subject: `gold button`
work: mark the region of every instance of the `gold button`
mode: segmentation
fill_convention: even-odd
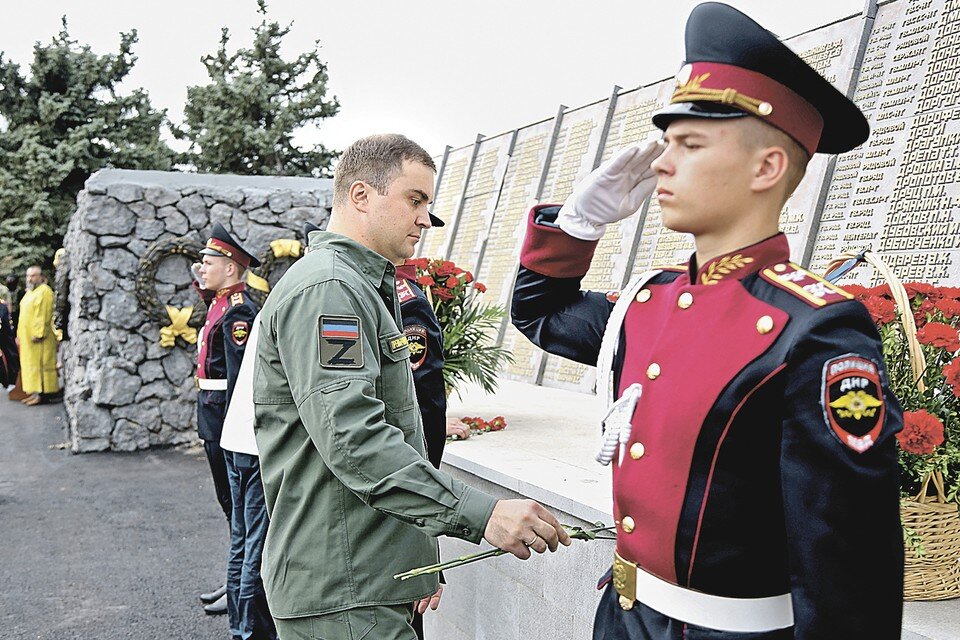
[[[787,270],[787,266],[783,264],[778,264],[774,266],[774,270],[777,272],[781,272],[781,273]]]
[[[201,347],[205,346],[205,341],[201,341]]]
[[[631,533],[635,527],[635,523],[632,517],[626,516],[622,519],[621,526],[622,530],[626,533]]]
[[[773,110],[773,106],[768,102],[761,102],[758,106],[758,111],[760,115],[765,116],[770,115]]]
[[[661,373],[661,369],[658,363],[653,363],[647,368],[646,373],[647,377],[652,380],[656,379]]]
[[[762,334],[766,334],[770,332],[774,327],[774,322],[771,316],[765,315],[758,319],[756,326],[758,333]]]
[[[689,292],[684,292],[679,296],[678,303],[679,308],[683,309],[687,309],[692,305],[694,300],[693,295]]]
[[[641,291],[637,294],[636,299],[637,302],[643,303],[649,300],[652,296],[652,292],[648,289],[641,289]]]
[[[645,448],[643,444],[639,442],[637,442],[630,446],[629,452],[631,459],[637,460],[641,458],[645,453]]]

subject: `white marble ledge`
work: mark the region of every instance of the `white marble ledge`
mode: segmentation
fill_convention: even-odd
[[[479,387],[471,386],[464,390],[462,397],[452,394],[448,403],[448,416],[477,416],[488,420],[501,414],[507,421],[507,428],[502,431],[473,436],[467,440],[447,443],[443,457],[444,463],[535,500],[548,507],[565,512],[589,522],[601,521],[612,525],[611,471],[594,460],[599,443],[598,422],[602,413],[600,401],[595,396],[503,380],[496,394],[487,395]]]

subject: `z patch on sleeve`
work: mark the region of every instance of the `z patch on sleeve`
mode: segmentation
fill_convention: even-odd
[[[237,321],[232,323],[231,330],[231,336],[234,342],[238,346],[243,346],[248,338],[250,331],[250,326],[248,322],[244,321]]]
[[[425,327],[418,325],[409,325],[404,328],[411,356],[411,367],[413,371],[418,370],[426,360],[428,352],[427,331]]]
[[[321,316],[319,320],[319,341],[320,363],[322,367],[337,368],[361,368],[363,364],[362,341],[359,318],[355,316]]]
[[[824,413],[828,425],[842,443],[858,453],[863,453],[874,445],[882,427],[885,410],[878,366],[870,360],[851,354],[829,360],[823,368],[822,397]]]

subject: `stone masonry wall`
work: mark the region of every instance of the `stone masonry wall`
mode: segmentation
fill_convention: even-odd
[[[157,240],[187,237],[202,245],[215,222],[220,222],[251,252],[261,257],[274,239],[285,238],[302,240],[302,226],[308,221],[325,227],[332,202],[332,181],[323,179],[251,177],[106,169],[88,179],[65,238],[66,259],[60,268],[68,270],[69,292],[68,336],[61,353],[71,445],[74,452],[109,450],[130,451],[155,446],[185,443],[196,439],[196,396],[194,378],[197,348],[178,339],[170,349],[160,346],[159,331],[162,324],[149,316],[134,294],[136,278],[144,252]],[[198,297],[190,286],[189,261],[184,255],[169,255],[160,263],[156,278],[156,297],[161,303],[181,307],[198,304]],[[270,279],[279,278],[279,268]]]

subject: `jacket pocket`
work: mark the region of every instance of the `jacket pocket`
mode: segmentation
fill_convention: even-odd
[[[417,405],[410,362],[410,353],[405,334],[398,333],[379,338],[381,361],[380,379],[382,398],[388,413],[396,415],[406,413]]]

